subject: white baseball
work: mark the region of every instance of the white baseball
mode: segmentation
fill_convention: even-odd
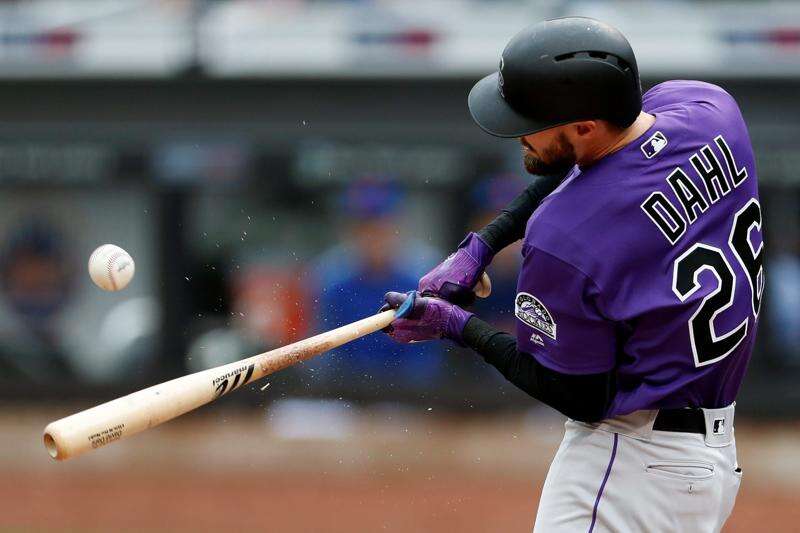
[[[124,289],[134,276],[135,264],[131,256],[124,249],[112,244],[104,244],[96,249],[90,256],[88,266],[90,277],[97,286],[106,291],[116,291]]]

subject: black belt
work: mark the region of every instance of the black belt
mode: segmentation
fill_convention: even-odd
[[[706,432],[705,417],[702,409],[696,408],[685,408],[681,409],[661,409],[655,419],[653,427],[654,430],[677,432],[683,432],[705,434]]]

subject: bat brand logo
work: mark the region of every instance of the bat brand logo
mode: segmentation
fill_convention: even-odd
[[[668,143],[666,136],[661,131],[655,131],[640,147],[646,158],[650,159],[657,155]]]
[[[253,374],[255,365],[254,363],[247,366],[243,366],[216,378],[213,381],[211,385],[215,387],[216,395],[218,398],[227,392],[235,390],[236,388],[249,382]],[[232,385],[228,387],[231,378],[233,378]],[[242,379],[243,374],[244,374],[244,378]]]
[[[93,434],[87,437],[91,444],[92,448],[98,448],[121,438],[125,428],[125,424],[122,423]]]
[[[556,325],[549,311],[539,299],[532,295],[521,291],[516,297],[515,302],[515,316],[524,323],[544,334],[554,340],[556,340]]]

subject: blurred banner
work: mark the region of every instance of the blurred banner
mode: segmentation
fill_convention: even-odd
[[[286,75],[315,76],[443,76],[479,74],[494,68],[510,33],[531,21],[560,16],[581,15],[602,19],[622,29],[636,51],[642,75],[651,76],[677,73],[702,73],[707,76],[787,75],[797,73],[800,63],[800,3],[771,1],[767,10],[762,2],[608,2],[445,0],[422,2],[396,1],[363,2],[230,2],[217,4],[203,21],[204,46],[200,61],[213,75],[232,76]]]
[[[0,2],[0,77],[47,77],[148,76],[159,77],[172,75],[189,64],[192,58],[191,20],[196,6],[190,2],[155,1],[149,0],[36,0],[23,2]]]
[[[356,77],[461,76],[482,73],[495,67],[508,35],[530,21],[577,14],[599,18],[618,26],[629,38],[638,55],[641,73],[647,77],[678,73],[722,77],[794,75],[800,68],[800,5],[796,2],[657,2],[438,0],[434,2],[399,0],[328,1],[294,0],[236,0],[213,2],[206,0],[32,0],[0,4],[0,77],[58,77],[137,76],[162,77],[202,68],[210,76],[231,77]]]

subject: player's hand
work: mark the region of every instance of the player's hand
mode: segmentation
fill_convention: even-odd
[[[472,314],[451,303],[441,299],[423,296],[417,291],[412,291],[407,293],[389,292],[384,295],[385,304],[380,310],[397,309],[409,298],[413,299],[409,309],[401,318],[397,318],[388,326],[383,331],[396,341],[402,343],[416,342],[444,338],[450,339],[463,346],[462,333],[465,326]]]
[[[432,295],[460,306],[470,305],[474,301],[475,295],[473,291],[481,276],[492,260],[494,254],[490,247],[475,233],[470,233],[462,242],[454,253],[420,279],[418,290],[424,296]]]

